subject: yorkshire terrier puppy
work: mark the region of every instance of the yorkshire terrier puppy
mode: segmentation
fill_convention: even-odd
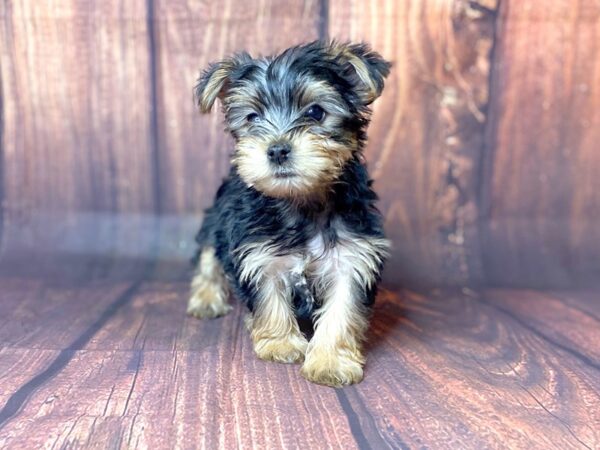
[[[229,289],[248,306],[251,313],[247,321],[256,354],[261,359],[286,363],[303,362],[301,374],[312,382],[337,387],[362,381],[364,360],[362,345],[388,246],[376,200],[362,155],[370,113],[369,106],[381,93],[391,65],[364,44],[344,44],[317,41],[286,50],[277,56],[255,59],[244,52],[210,66],[201,76],[195,88],[197,102],[201,112],[208,113],[218,97],[221,101],[227,129],[235,140],[231,170],[219,189],[212,207],[208,209],[198,235],[197,270],[192,282],[188,313],[199,318],[212,318],[226,314],[232,308],[228,303]],[[314,330],[310,342],[301,330],[298,320],[311,320]]]

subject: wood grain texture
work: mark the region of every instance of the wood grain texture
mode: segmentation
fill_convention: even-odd
[[[318,36],[367,41],[395,64],[383,97],[376,102],[367,155],[395,248],[386,276],[387,284],[471,284],[482,280],[505,285],[574,285],[597,281],[600,208],[598,182],[600,5],[592,0],[539,2],[508,0],[344,1],[340,0],[188,1],[145,0],[96,2],[11,0],[0,3],[0,200],[2,204],[0,279],[0,448],[465,448],[600,448],[600,295],[597,290],[533,291],[529,290],[383,291],[375,308],[369,339],[365,382],[339,391],[311,384],[299,376],[298,367],[261,362],[254,355],[239,305],[225,318],[203,323],[184,316],[188,281],[182,262],[190,253],[197,214],[208,204],[228,164],[231,143],[223,132],[219,112],[201,118],[195,111],[190,92],[201,67],[239,49],[263,55]]]
[[[582,362],[600,370],[600,349],[596,348],[595,342],[600,342],[600,317],[589,309],[598,305],[599,297],[597,291],[593,297],[587,297],[585,293],[572,293],[570,298],[564,298],[564,293],[557,295],[532,291],[518,291],[509,296],[501,291],[489,291],[484,298],[507,314],[524,323],[542,337],[574,355],[579,357]]]
[[[550,292],[550,294],[559,299],[568,305],[576,309],[580,309],[593,317],[600,318],[600,296],[597,289],[591,289],[585,290],[579,289],[575,297],[572,292],[565,290]]]
[[[102,284],[78,284],[67,282],[56,285],[37,279],[26,279],[3,276],[0,280],[0,288],[3,313],[0,317],[0,341],[3,347],[51,350],[59,350],[71,347],[74,340],[92,326],[95,320],[102,315],[107,303],[117,298],[131,286],[131,282],[113,281],[110,285]]]
[[[105,237],[105,253],[115,252],[124,241],[134,245],[138,234],[123,233],[115,224],[92,220],[97,215],[126,213],[135,221],[142,215],[155,212],[155,190],[151,132],[150,57],[145,1],[54,1],[41,3],[21,0],[0,3],[0,36],[2,117],[4,236],[4,251],[53,251],[65,241],[76,243]],[[83,227],[87,229],[79,239],[74,234],[81,233]],[[54,227],[47,225],[53,221],[61,225]]]
[[[499,285],[567,287],[599,283],[600,226],[598,135],[600,6],[593,0],[554,0],[543,6],[533,1],[464,0],[380,1],[311,0],[240,2],[142,0],[97,2],[12,0],[0,3],[0,250],[4,263],[30,264],[30,271],[74,273],[80,278],[118,273],[138,277],[159,254],[162,267],[177,267],[193,253],[193,237],[202,209],[208,205],[227,167],[232,143],[223,132],[219,111],[201,117],[194,109],[191,90],[202,67],[242,48],[256,54],[273,53],[292,44],[322,37],[368,41],[395,64],[382,99],[376,101],[367,154],[394,249],[385,278],[390,283],[410,286],[489,283]],[[51,264],[57,254],[68,255],[72,264],[62,268]]]
[[[156,0],[154,13],[157,68],[160,151],[160,176],[161,210],[168,213],[198,214],[211,203],[217,188],[228,169],[233,144],[229,136],[225,134],[219,101],[210,115],[200,116],[192,97],[192,90],[201,72],[212,62],[219,61],[236,52],[246,51],[255,56],[272,54],[293,45],[318,38],[321,21],[319,0],[272,0],[257,2],[242,2],[235,0],[214,1]]]
[[[68,365],[32,394],[17,416],[0,425],[0,446],[9,448],[49,446],[82,446],[105,445],[114,448],[237,448],[257,446],[265,448],[315,448],[326,442],[336,448],[357,448],[334,390],[307,384],[298,374],[296,366],[270,365],[257,360],[252,352],[250,340],[242,324],[242,307],[222,320],[200,322],[185,316],[185,299],[188,289],[187,284],[169,284],[150,282],[141,287],[119,311],[81,349],[71,352]],[[78,311],[63,310],[71,320],[83,315]],[[47,319],[47,327],[56,330],[52,320]],[[12,361],[0,360],[0,368]],[[106,309],[110,300],[100,302]]]
[[[4,408],[10,398],[14,396],[18,389],[27,383],[35,373],[40,373],[54,361],[58,357],[60,350],[22,348],[6,347],[2,345],[0,349],[0,408]],[[28,370],[22,370],[25,366]]]
[[[366,41],[394,63],[382,97],[375,105],[373,121],[370,129],[367,156],[386,217],[386,229],[394,244],[394,250],[390,265],[401,278],[400,282],[443,283],[458,284],[481,279],[477,222],[477,187],[488,96],[488,81],[496,2],[438,1],[389,1],[369,2],[330,0],[329,29],[331,37]]]
[[[597,144],[600,140],[600,6],[595,0],[538,2],[537,1],[503,1],[499,17],[489,114],[482,208],[485,242],[483,246],[486,271],[490,283],[529,286],[564,286],[597,283],[600,278],[598,259],[600,232],[598,225],[600,217],[600,161]]]
[[[4,403],[19,388],[66,354],[66,364],[32,388],[14,415],[0,423],[1,448],[77,447],[144,448],[502,448],[597,448],[600,444],[600,379],[597,317],[585,311],[596,309],[597,291],[550,293],[499,290],[476,292],[435,291],[426,295],[403,291],[383,291],[378,300],[369,337],[366,379],[359,385],[341,390],[312,385],[299,376],[298,366],[257,361],[242,323],[243,309],[238,306],[224,319],[201,322],[184,316],[187,283],[148,281],[129,291],[126,298],[85,341],[74,347],[67,342],[79,339],[82,329],[73,326],[71,338],[56,338],[56,350],[40,350],[50,334],[65,335],[64,321],[96,323],[114,303],[118,292],[96,297],[96,308],[80,308],[71,298],[75,291],[84,300],[86,286],[37,286],[54,291],[53,296],[41,297],[23,281],[8,280],[11,298],[21,297],[24,305],[18,314],[22,327],[0,340],[0,376]],[[48,314],[44,334],[31,332],[39,322],[35,298],[47,310],[61,310],[63,316]],[[0,300],[0,318],[11,314],[15,304]],[[96,283],[88,288],[94,298],[102,285]],[[6,377],[19,364],[20,374],[12,380]]]

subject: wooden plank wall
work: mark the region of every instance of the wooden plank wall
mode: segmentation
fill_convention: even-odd
[[[395,64],[383,98],[376,104],[367,155],[386,216],[386,228],[395,246],[387,278],[407,278],[416,283],[428,284],[441,282],[455,284],[482,279],[478,233],[478,208],[477,204],[478,168],[481,162],[488,95],[490,56],[493,39],[495,1],[481,2],[454,1],[350,2],[343,0],[330,0],[330,34],[344,39],[369,41]]]
[[[482,213],[483,252],[489,281],[496,284],[514,283],[529,286],[584,284],[600,280],[600,2],[591,0],[572,1],[556,0],[541,3],[534,0],[524,0],[517,2],[503,2],[498,27],[492,84],[493,95],[490,103],[481,199]]]
[[[200,117],[195,111],[190,92],[200,69],[210,62],[239,49],[265,55],[298,42],[327,37],[367,41],[395,64],[384,95],[375,105],[367,156],[395,249],[385,277],[390,284],[479,284],[534,286],[582,285],[600,279],[597,260],[600,255],[599,135],[600,131],[600,5],[594,0],[536,2],[532,0],[350,0],[266,0],[258,2],[231,0],[55,1],[11,0],[0,3],[0,58],[1,242],[4,259],[20,254],[102,254],[112,260],[178,257],[191,253],[193,229],[226,170],[231,142],[223,133],[219,113]]]
[[[61,0],[52,2],[12,1],[0,3],[0,75],[2,83],[3,132],[2,149],[4,232],[2,243],[5,254],[26,253],[25,259],[35,262],[38,254],[49,255],[59,251],[87,252],[97,243],[105,255],[118,254],[123,242],[128,242],[142,253],[150,253],[152,249],[148,240],[140,239],[141,218],[157,213],[158,193],[154,180],[156,144],[153,140],[152,55],[148,50],[149,22],[145,0],[126,1],[84,2],[73,0]],[[131,221],[131,227],[118,227],[114,218],[125,214]]]

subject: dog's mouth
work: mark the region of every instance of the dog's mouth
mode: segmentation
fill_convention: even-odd
[[[293,178],[298,176],[295,172],[290,169],[286,168],[280,168],[273,174],[274,178],[279,179],[288,179]]]

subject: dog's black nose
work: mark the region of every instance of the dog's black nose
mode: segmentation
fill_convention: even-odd
[[[289,144],[278,143],[270,146],[267,152],[268,157],[271,162],[280,165],[287,161],[290,153],[291,152],[291,148]]]

